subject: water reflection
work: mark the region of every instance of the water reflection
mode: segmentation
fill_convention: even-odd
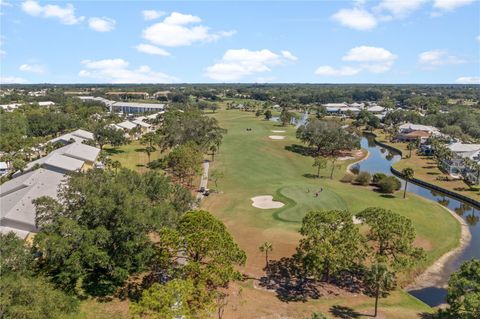
[[[451,273],[457,269],[463,261],[475,258],[480,258],[480,216],[474,207],[438,192],[412,183],[408,183],[407,191],[439,203],[443,206],[453,211],[464,219],[469,226],[472,236],[471,241],[455,260],[451,260],[446,264],[442,273],[442,282],[436,283],[440,286],[446,283]],[[381,172],[391,176],[390,166],[401,159],[401,155],[376,145],[372,136],[361,138],[361,146],[369,151],[369,157],[365,160],[359,163],[359,169],[362,171],[367,171],[371,173]],[[431,306],[435,306],[444,303],[445,294],[443,289],[432,287],[410,292],[415,296]],[[446,237],[452,234],[445,234]]]

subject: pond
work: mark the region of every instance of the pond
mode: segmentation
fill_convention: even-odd
[[[449,260],[442,271],[441,277],[442,279],[433,286],[418,290],[409,291],[409,293],[431,306],[437,306],[445,302],[446,293],[446,289],[442,288],[448,281],[450,274],[460,267],[462,262],[475,258],[480,258],[480,213],[478,207],[476,208],[471,205],[421,186],[409,183],[407,187],[407,191],[437,202],[453,211],[464,219],[469,226],[472,236],[470,243],[467,246],[456,258]],[[393,175],[390,170],[391,165],[399,161],[402,157],[398,154],[375,144],[373,136],[367,135],[361,138],[361,146],[369,151],[369,157],[358,164],[361,171],[367,171],[371,173],[381,172],[389,175]]]

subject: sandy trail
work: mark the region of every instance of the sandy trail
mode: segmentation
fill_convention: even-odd
[[[285,136],[272,135],[268,137],[271,139],[274,140],[281,140],[285,139]]]
[[[275,201],[273,201],[273,196],[269,195],[263,195],[261,196],[256,196],[251,198],[252,202],[252,206],[257,208],[264,209],[271,209],[283,207],[285,205],[281,202]]]
[[[283,130],[272,130],[273,133],[284,133],[287,131]]]

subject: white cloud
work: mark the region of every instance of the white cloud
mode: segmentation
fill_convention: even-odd
[[[476,40],[480,42],[480,36],[479,34],[476,38]]]
[[[229,31],[211,32],[209,27],[198,24],[203,20],[196,16],[174,12],[173,12],[162,21],[151,26],[143,30],[143,38],[153,43],[152,44],[170,47],[185,46],[191,45],[196,42],[210,42],[215,41],[221,38],[233,35],[235,31]]]
[[[361,68],[355,68],[347,66],[339,68],[336,69],[330,66],[326,65],[325,66],[321,66],[316,69],[314,73],[317,75],[322,76],[352,76],[358,74],[361,70]]]
[[[105,17],[91,17],[88,22],[90,28],[95,31],[100,32],[107,32],[111,31],[115,28],[116,22],[115,20]]]
[[[0,76],[0,83],[5,84],[23,84],[29,82],[25,79],[20,77],[10,76]]]
[[[280,65],[292,60],[297,57],[287,51],[282,51],[279,55],[267,49],[255,51],[244,49],[231,49],[226,51],[221,60],[217,63],[211,66],[207,67],[205,75],[208,77],[218,81],[235,81],[254,74],[271,71],[271,67]]]
[[[28,14],[34,16],[38,16],[46,18],[58,18],[62,24],[70,25],[77,24],[84,20],[84,16],[80,17],[75,16],[75,7],[71,4],[67,4],[63,7],[56,5],[48,5],[42,6],[36,1],[32,0],[28,0],[23,2],[21,6],[23,11]]]
[[[374,9],[375,12],[380,13],[385,11],[392,15],[387,18],[404,18],[410,14],[418,9],[427,2],[430,0],[382,0]]]
[[[390,70],[394,62],[398,57],[391,52],[383,48],[366,46],[358,46],[349,50],[346,55],[342,57],[342,61],[355,62],[355,66],[344,66],[337,68],[327,65],[321,66],[315,70],[315,74],[323,76],[350,76],[355,75],[363,71],[367,71],[373,73],[382,73]]]
[[[45,68],[43,65],[35,64],[22,64],[19,68],[19,70],[25,72],[38,73],[40,74],[45,72]]]
[[[281,51],[282,56],[287,59],[293,61],[297,61],[298,59],[298,57],[294,56],[291,52],[287,51],[283,50],[285,51]]]
[[[456,56],[448,54],[448,51],[444,50],[431,50],[423,52],[419,55],[419,63],[430,67],[435,66],[450,64],[461,64],[466,62],[466,61]]]
[[[135,47],[139,52],[147,53],[146,54],[165,56],[170,56],[170,53],[164,49],[157,47],[153,45],[147,44],[140,44]]]
[[[370,30],[377,26],[377,19],[370,13],[368,11],[361,8],[354,8],[350,9],[342,9],[337,12],[333,16],[332,14],[332,19],[347,27],[363,31]]]
[[[144,20],[153,20],[163,16],[167,13],[163,11],[151,10],[143,10],[142,13]]]
[[[474,2],[476,0],[434,0],[434,2],[433,7],[437,9],[447,11],[451,11],[459,7],[463,6],[468,5]]]
[[[476,76],[471,77],[465,76],[467,77],[461,77],[457,78],[455,82],[458,84],[480,84],[480,77]]]
[[[378,47],[364,46],[360,46],[350,49],[349,51],[341,60],[348,61],[364,62],[377,61],[388,61],[395,60],[397,57],[389,51],[383,48]]]
[[[389,51],[383,48],[378,47],[362,46],[351,48],[349,51],[341,60],[355,62],[360,62],[362,68],[374,73],[382,73],[387,71],[392,67],[393,63],[398,57]]]
[[[122,59],[119,58],[115,59],[108,59],[95,61],[85,60],[81,62],[85,68],[78,73],[80,77],[95,79],[102,82],[113,83],[167,83],[178,82],[177,78],[164,73],[151,70],[149,66],[144,65],[134,70],[129,69],[129,63]]]

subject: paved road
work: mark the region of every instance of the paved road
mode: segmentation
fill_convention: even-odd
[[[209,163],[209,161],[207,160],[202,164],[203,172],[202,177],[201,177],[199,189],[203,187],[206,189],[207,189],[208,181]],[[203,199],[204,195],[203,194],[199,192],[196,197],[197,201],[198,202],[199,202]]]

